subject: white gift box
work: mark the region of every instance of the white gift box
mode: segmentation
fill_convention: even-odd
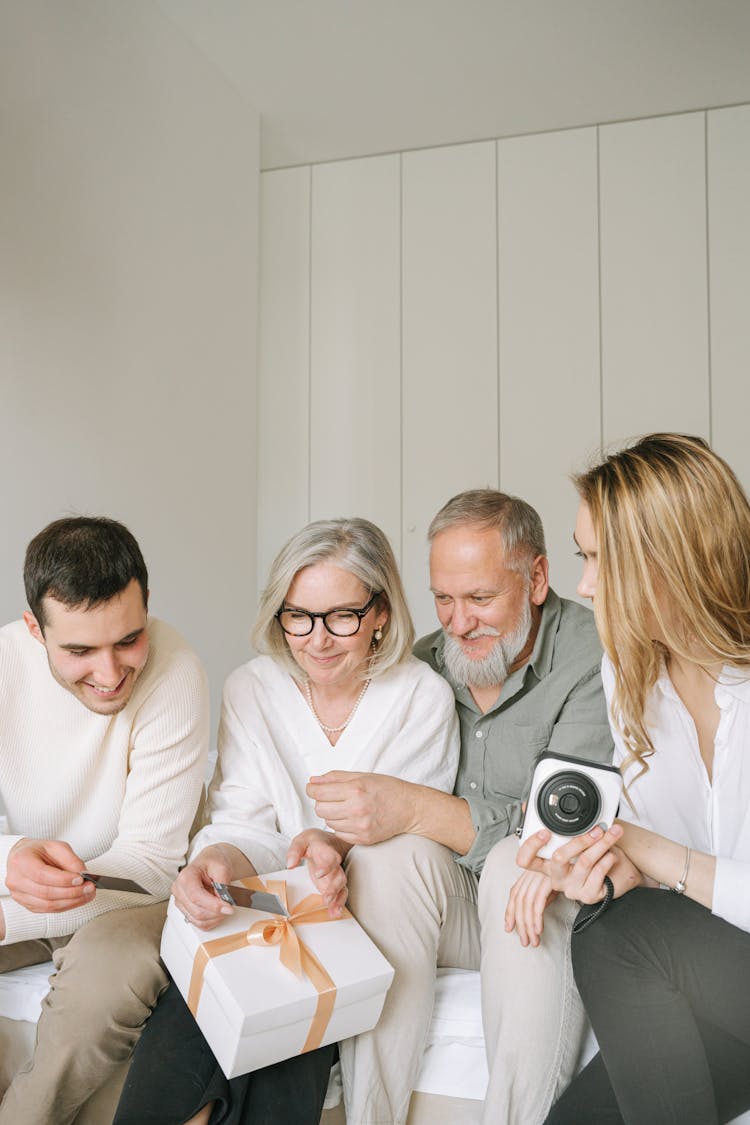
[[[266,944],[258,936],[250,946],[244,936],[255,923],[272,923],[276,916],[253,909],[236,907],[232,916],[211,931],[203,932],[187,922],[172,898],[169,905],[160,954],[185,999],[191,998],[194,1015],[225,1076],[234,1077],[301,1053],[312,1031],[315,1046],[338,1041],[371,1029],[378,1020],[394,971],[351,915],[341,919],[291,923],[303,948],[317,958],[335,987],[335,998],[329,986],[325,997],[306,973],[301,977],[281,963],[280,944]],[[286,881],[289,913],[293,918],[297,904],[316,891],[305,867],[260,876],[266,888],[271,881]],[[334,1006],[327,1023],[324,1008]],[[205,962],[201,983],[199,967]],[[235,945],[228,953],[221,949]]]

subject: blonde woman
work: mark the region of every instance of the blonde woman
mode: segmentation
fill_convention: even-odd
[[[550,888],[589,904],[589,914],[614,899],[593,923],[572,939],[575,977],[601,1050],[552,1110],[548,1125],[625,1122],[629,1125],[707,1125],[727,1121],[750,1107],[750,564],[750,505],[732,470],[701,439],[675,434],[652,434],[575,479],[582,500],[574,534],[584,566],[578,593],[592,599],[605,654],[602,672],[619,763],[627,786],[618,821],[606,835],[599,829],[560,848],[549,862],[534,855],[546,833],[522,847],[519,862],[547,875]]]

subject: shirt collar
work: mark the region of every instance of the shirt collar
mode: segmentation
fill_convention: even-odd
[[[728,699],[735,699],[744,705],[750,705],[750,669],[733,666],[725,666],[716,687],[715,698],[720,707]]]
[[[750,706],[750,668],[746,669],[727,665],[723,668],[715,690],[715,696],[718,706],[729,702],[728,697]],[[656,685],[663,695],[673,700],[680,700],[668,673],[665,660],[661,659]]]
[[[551,672],[555,644],[562,612],[561,601],[557,594],[550,588],[542,608],[542,616],[532,652],[528,665],[540,681]]]

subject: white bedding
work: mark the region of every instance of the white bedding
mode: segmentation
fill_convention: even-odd
[[[438,969],[433,1013],[421,1070],[415,1089],[420,1092],[480,1100],[484,1100],[488,1079],[481,1016],[479,973],[457,969]]]
[[[49,989],[48,979],[55,970],[51,961],[15,970],[0,975],[0,1015],[12,1020],[36,1023],[40,1015],[42,999]]]
[[[420,1093],[483,1101],[488,1081],[481,1016],[479,972],[456,969],[439,969],[437,976],[434,1009],[421,1071],[415,1089]],[[39,1016],[42,1000],[48,989],[48,978],[54,970],[51,961],[0,975],[0,1015],[12,1020],[35,1023]],[[590,1033],[581,1056],[582,1065],[590,1058],[596,1049],[595,1037]],[[325,1106],[335,1105],[340,1095],[340,1084],[334,1080]],[[750,1125],[750,1112],[735,1120],[734,1125]]]

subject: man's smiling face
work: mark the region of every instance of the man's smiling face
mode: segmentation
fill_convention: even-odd
[[[147,660],[149,648],[146,607],[138,580],[134,579],[118,594],[104,602],[88,607],[69,607],[50,596],[44,598],[44,630],[30,612],[23,615],[30,632],[46,649],[50,671],[56,681],[91,711],[101,715],[113,715],[122,710],[130,700],[135,683]]]
[[[484,686],[488,675],[501,682],[512,668],[527,658],[532,648],[538,625],[538,608],[543,602],[547,594],[546,565],[540,567],[537,559],[532,563],[530,577],[509,566],[505,557],[501,535],[497,529],[474,524],[460,524],[437,533],[432,541],[430,559],[431,588],[435,599],[436,611],[448,641],[456,644],[463,659],[461,681]],[[495,661],[499,649],[504,649],[503,660]]]

